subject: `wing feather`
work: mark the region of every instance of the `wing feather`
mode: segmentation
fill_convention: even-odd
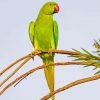
[[[56,21],[54,21],[54,35],[55,47],[57,49],[58,42],[59,34],[58,25]]]
[[[33,45],[34,47],[34,21],[31,21],[29,25],[29,35],[31,42]]]

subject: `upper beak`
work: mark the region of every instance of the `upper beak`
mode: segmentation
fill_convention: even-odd
[[[58,14],[59,10],[59,6],[57,5],[56,4],[54,8],[55,12],[57,12]]]

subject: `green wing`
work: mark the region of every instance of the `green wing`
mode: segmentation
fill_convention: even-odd
[[[29,25],[29,35],[31,42],[33,45],[34,47],[34,22],[32,20]]]
[[[58,40],[59,34],[58,25],[56,21],[54,21],[54,35],[55,47],[57,50]]]

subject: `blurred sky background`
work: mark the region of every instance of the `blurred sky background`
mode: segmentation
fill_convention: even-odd
[[[29,22],[36,19],[39,11],[41,7],[44,3],[48,1],[49,0],[0,0],[0,71],[6,67],[11,63],[20,57],[21,57],[31,52],[32,52],[33,48],[28,35],[28,30]],[[59,13],[54,15],[55,20],[58,22],[59,26],[59,40],[58,49],[61,49],[70,50],[73,48],[80,50],[83,48],[90,51],[94,51],[93,45],[94,39],[100,39],[100,0],[52,0],[57,2],[59,2],[58,3],[60,7],[60,11]],[[4,94],[0,96],[0,100],[38,100],[43,96],[50,92],[49,91],[44,75],[43,70],[40,70],[32,74],[25,79],[19,84],[15,87],[10,87]],[[100,100],[100,80],[95,80],[97,81],[90,82],[73,87],[67,90],[56,95],[56,100]],[[78,79],[87,77],[93,75],[97,71],[92,71],[93,67],[84,68],[81,66],[77,66],[73,65],[75,66],[60,66],[55,68],[55,89],[56,89]],[[27,71],[32,68],[42,64],[42,62],[40,58],[39,57],[35,57],[35,62],[34,64],[32,60],[25,65],[18,73],[5,84],[2,88],[8,83],[23,73]],[[67,56],[63,55],[56,55],[55,60],[56,61],[63,61],[70,60]],[[0,82],[11,72],[13,71],[16,66],[15,66],[8,72],[1,77],[0,78]]]

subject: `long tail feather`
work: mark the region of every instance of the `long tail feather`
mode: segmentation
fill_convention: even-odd
[[[53,92],[54,90],[54,66],[47,66],[45,69],[44,67],[44,71],[47,82],[48,86],[50,90],[50,92]],[[54,63],[53,56],[49,57],[47,59],[43,60],[44,65],[45,64],[49,64]],[[55,100],[55,96],[52,96],[52,100]]]

